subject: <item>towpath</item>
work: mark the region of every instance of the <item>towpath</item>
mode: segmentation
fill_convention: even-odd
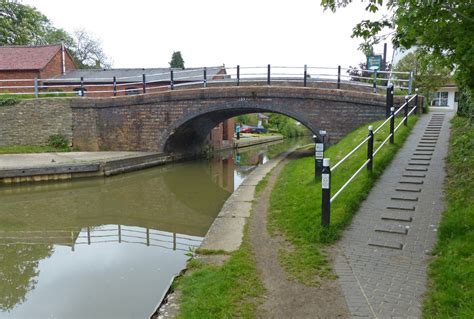
[[[436,240],[436,234],[442,211],[444,211],[443,184],[445,177],[444,160],[447,154],[451,118],[454,112],[434,112],[421,117],[407,140],[361,206],[351,225],[345,232],[339,244],[335,267],[351,316],[355,318],[421,318],[423,297],[427,287],[427,268],[431,252]]]

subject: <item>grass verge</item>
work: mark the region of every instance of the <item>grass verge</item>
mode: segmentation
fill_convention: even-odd
[[[425,318],[474,318],[474,128],[470,126],[468,118],[455,117],[452,122],[452,127],[449,154],[447,158],[448,175],[445,189],[447,205],[438,232],[438,241],[434,251],[436,258],[430,265],[429,277],[430,285],[428,296],[425,302],[423,314]]]
[[[22,145],[19,145],[15,146],[10,146],[0,147],[0,154],[10,154],[31,153],[36,153],[57,152],[66,152],[70,151],[70,147],[62,148],[57,148],[50,146],[40,146]]]
[[[372,175],[363,170],[331,205],[331,225],[328,229],[321,226],[321,181],[314,178],[314,160],[312,156],[289,162],[282,171],[272,192],[269,213],[269,232],[283,234],[293,246],[292,251],[281,251],[280,260],[291,277],[307,285],[318,285],[318,278],[332,276],[328,264],[328,259],[325,253],[325,248],[339,238],[343,230],[351,221],[352,217],[359,207],[361,202],[366,198],[375,182],[390,162],[405,140],[418,117],[410,117],[408,127],[403,126],[396,132],[394,145],[387,143],[375,157]],[[362,147],[332,173],[331,187],[333,195],[365,161],[367,154],[367,147]],[[366,124],[344,138],[337,144],[329,148],[325,153],[325,157],[330,158],[333,165],[363,140],[368,133]],[[375,135],[374,144],[374,150],[378,147],[389,133],[389,126],[385,125],[383,129]],[[377,128],[383,121],[371,123]]]
[[[249,239],[249,232],[247,223],[242,244],[236,252],[231,253],[228,261],[222,266],[214,266],[205,264],[196,259],[191,260],[188,264],[188,269],[192,269],[192,273],[180,278],[177,283],[177,287],[182,293],[178,318],[194,319],[203,318],[209,319],[234,318],[255,318],[256,309],[259,303],[259,297],[264,293],[264,288],[259,278],[254,255],[252,251]],[[266,177],[257,185],[257,189],[261,190],[269,183]]]

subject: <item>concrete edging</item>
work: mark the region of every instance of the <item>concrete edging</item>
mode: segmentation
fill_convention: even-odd
[[[253,201],[255,197],[255,189],[257,184],[276,166],[292,152],[290,151],[279,155],[279,156],[256,168],[231,195],[224,204],[221,210],[208,231],[199,249],[208,250],[223,250],[227,252],[232,252],[238,250],[243,240],[244,228],[250,216]]]

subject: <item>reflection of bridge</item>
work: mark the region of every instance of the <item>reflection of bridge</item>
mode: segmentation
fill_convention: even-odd
[[[0,232],[0,245],[14,245],[18,244],[35,245],[60,245],[71,246],[73,252],[76,245],[86,245],[112,243],[137,244],[153,247],[158,247],[175,251],[189,251],[190,248],[197,248],[202,240],[201,237],[191,236],[180,234],[167,232],[154,229],[130,226],[116,225],[106,225],[97,227],[88,227],[84,228],[80,231],[74,230],[58,230],[4,231]]]

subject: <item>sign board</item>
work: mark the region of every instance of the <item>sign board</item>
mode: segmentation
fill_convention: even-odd
[[[315,152],[322,151],[320,152],[324,151],[324,144],[322,143],[316,143],[315,149],[317,151]]]
[[[329,174],[322,174],[322,188],[325,189],[329,189],[330,185],[329,186],[330,182]]]
[[[316,151],[315,153],[315,157],[316,159],[320,159],[322,160],[324,156],[323,152],[321,151]]]
[[[382,65],[382,55],[373,55],[371,56],[367,56],[367,68],[370,70],[380,70]]]

